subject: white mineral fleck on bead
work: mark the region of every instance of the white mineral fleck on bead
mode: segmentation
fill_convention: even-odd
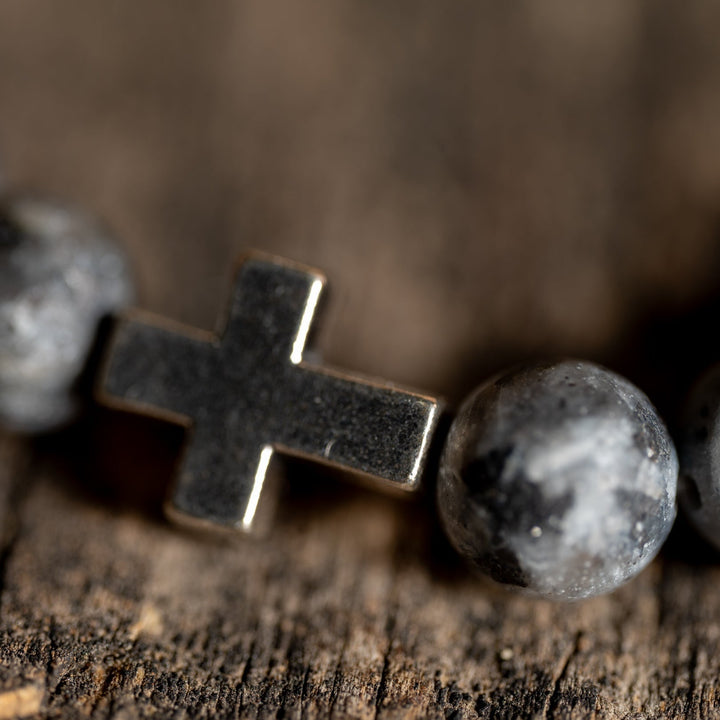
[[[0,200],[0,223],[6,224],[0,251],[0,424],[20,432],[41,432],[53,429],[69,421],[78,409],[74,387],[87,362],[101,318],[128,305],[134,296],[131,274],[125,257],[112,238],[97,220],[73,208],[56,202],[29,197]]]

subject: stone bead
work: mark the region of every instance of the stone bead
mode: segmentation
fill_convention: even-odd
[[[720,550],[720,365],[708,370],[691,391],[685,410],[682,434],[679,439],[680,466],[681,470],[679,490],[679,500],[684,513],[707,540]]]
[[[0,424],[12,430],[22,432],[42,432],[54,429],[72,419],[78,407],[75,387],[89,357],[101,318],[127,305],[133,297],[133,286],[127,260],[111,237],[98,221],[82,212],[57,202],[28,197],[0,200]]]
[[[439,512],[447,534],[459,552],[496,580],[516,586],[533,594],[558,599],[585,598],[613,590],[640,571],[655,556],[671,528],[676,512],[677,456],[668,432],[646,396],[629,382],[607,370],[587,362],[566,361],[527,368],[497,378],[476,390],[464,403],[452,425],[442,457],[438,489]]]

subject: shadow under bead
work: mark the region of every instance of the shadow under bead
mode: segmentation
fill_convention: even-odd
[[[678,464],[675,449],[665,427],[645,395],[623,378],[588,362],[564,361],[556,364],[536,366],[499,377],[476,390],[464,403],[452,425],[442,457],[438,491],[438,508],[446,531],[458,551],[497,581],[520,587],[533,594],[558,599],[585,598],[613,590],[645,567],[660,549],[674,522]]]
[[[114,240],[97,220],[81,211],[58,202],[30,197],[13,197],[0,202],[0,424],[13,431],[35,433],[56,429],[72,419],[78,408],[75,386],[88,360],[101,318],[129,305],[134,293],[128,262]]]
[[[716,548],[720,549],[720,364],[706,371],[691,390],[684,413],[683,431],[679,443],[681,470],[679,496],[681,507],[698,531]]]
[[[22,236],[21,230],[8,214],[0,206],[0,249],[17,245],[20,241]]]

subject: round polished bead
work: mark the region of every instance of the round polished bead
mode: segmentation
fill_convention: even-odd
[[[648,565],[664,541],[674,521],[678,464],[675,449],[666,429],[646,396],[629,382],[607,370],[587,362],[566,361],[523,369],[497,378],[476,390],[464,403],[452,425],[442,457],[438,489],[439,512],[447,534],[459,552],[498,581],[520,587],[533,594],[558,599],[578,599],[611,591]]]
[[[691,391],[685,410],[683,428],[679,443],[681,473],[680,477],[679,498],[684,513],[707,540],[720,549],[720,365],[708,370]]]
[[[56,428],[73,418],[78,406],[75,387],[88,359],[101,318],[127,305],[134,295],[128,263],[117,245],[98,221],[82,212],[57,202],[28,197],[0,201],[0,424],[19,432],[42,432]]]

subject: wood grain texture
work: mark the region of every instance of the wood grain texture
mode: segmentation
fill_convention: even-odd
[[[471,578],[442,541],[429,514],[420,508],[355,491],[339,492],[331,478],[308,480],[310,486],[289,495],[272,540],[254,544],[183,533],[120,499],[102,498],[79,485],[77,467],[58,472],[57,449],[39,449],[32,490],[23,503],[21,527],[7,550],[2,600],[0,716],[4,693],[42,693],[42,716],[136,717],[157,714],[184,717],[610,717],[712,717],[718,709],[715,692],[720,662],[720,631],[717,608],[720,566],[690,566],[685,559],[662,558],[632,583],[611,596],[568,606],[524,599]],[[303,468],[294,468],[294,485],[303,484]],[[74,439],[65,436],[63,454]]]
[[[323,268],[334,292],[318,342],[330,363],[445,394],[454,403],[488,374],[510,362],[556,354],[584,356],[620,370],[651,394],[672,425],[691,377],[720,354],[716,325],[719,302],[720,133],[718,7],[706,2],[607,2],[589,7],[572,2],[451,3],[254,2],[118,4],[8,0],[0,8],[0,149],[6,182],[66,196],[103,213],[124,239],[136,266],[144,308],[211,329],[238,253],[249,245]],[[497,718],[708,718],[720,716],[720,561],[684,526],[641,577],[611,596],[564,607],[509,594],[469,575],[441,538],[430,502],[404,503],[345,486],[341,478],[295,462],[275,529],[257,543],[191,534],[168,525],[157,512],[182,439],[179,429],[98,410],[75,428],[28,445],[0,436],[0,717]]]

